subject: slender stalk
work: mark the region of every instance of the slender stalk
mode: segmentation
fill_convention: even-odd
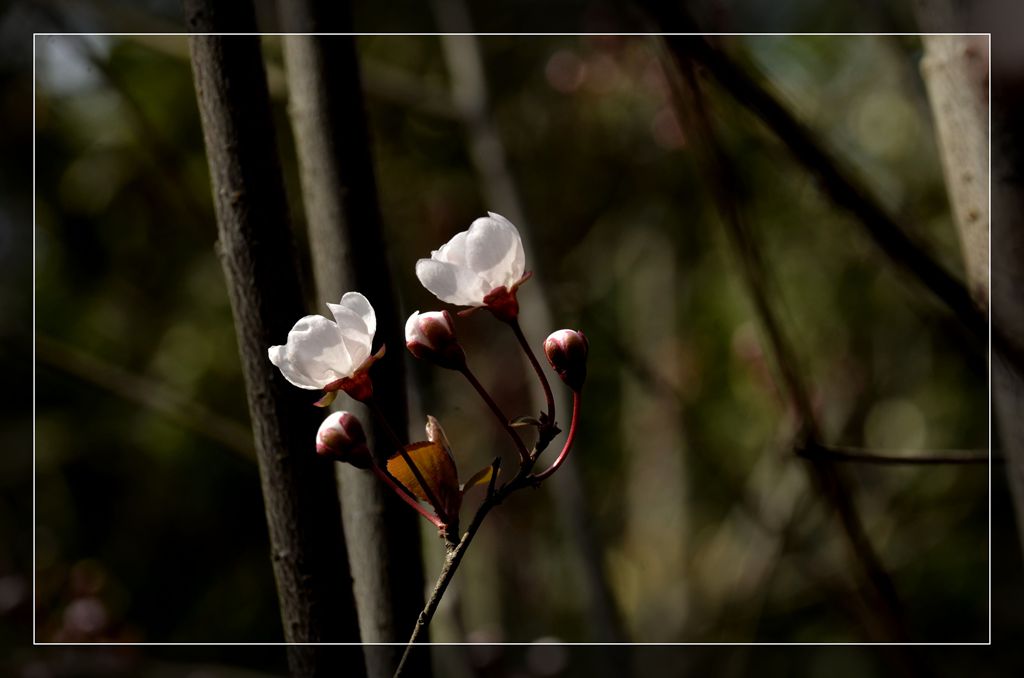
[[[428,516],[429,520],[440,528],[442,524],[450,522],[450,517],[441,515],[442,507],[433,491],[418,468],[409,455],[401,441],[378,406],[374,398],[369,398],[364,402],[378,420],[382,428],[387,431],[397,449],[398,453],[409,467],[413,475],[423,490],[429,502],[440,518],[440,524]]]
[[[206,437],[250,462],[255,460],[253,435],[252,430],[234,419],[220,414],[166,383],[134,373],[51,337],[36,335],[36,355],[39,362],[120,397],[134,404],[149,408],[196,434]]]
[[[578,392],[574,393],[573,417],[564,447],[550,468],[537,475],[530,474],[539,453],[551,440],[542,436],[532,453],[528,451],[520,436],[512,427],[508,418],[466,364],[459,370],[481,397],[512,439],[520,455],[520,465],[516,477],[496,490],[495,486],[501,458],[495,460],[485,499],[481,504],[459,542],[455,544],[449,543],[446,557],[437,581],[431,594],[418,618],[394,675],[397,678],[401,675],[416,643],[428,627],[439,604],[477,531],[490,510],[511,493],[526,486],[536,487],[562,464],[572,447],[576,434],[581,407],[581,398]],[[550,414],[554,413],[554,401],[545,377],[517,322],[509,323],[535,368],[547,392]],[[379,468],[374,468],[393,488],[395,484]],[[377,416],[381,416],[370,398],[366,403]],[[411,468],[416,472],[415,466],[408,460]],[[553,428],[553,417],[549,423]],[[416,508],[426,516],[420,507]]]
[[[563,449],[550,468],[539,474],[531,474],[537,455],[527,453],[521,462],[516,476],[499,488],[495,488],[501,458],[495,460],[485,499],[481,504],[459,542],[453,546],[449,545],[449,550],[434,588],[418,618],[394,677],[399,678],[404,668],[405,664],[420,636],[429,625],[443,596],[477,531],[490,510],[499,504],[512,493],[525,487],[536,487],[557,470],[567,456],[574,442],[581,410],[581,394],[575,391],[572,422]],[[468,369],[464,372],[472,383],[479,384]]]
[[[702,37],[669,37],[667,41],[669,48],[678,59],[697,59],[742,106],[751,111],[773,131],[802,165],[816,177],[825,193],[839,206],[854,214],[878,247],[898,266],[909,271],[945,305],[978,337],[986,337],[987,331],[984,314],[977,309],[966,287],[937,260],[909,235],[907,230],[888,213],[878,199],[862,185],[814,135],[808,127],[794,116],[767,87],[762,86],[722,52],[714,48]]]
[[[691,60],[695,58],[679,47],[679,40],[668,38],[681,79],[670,78],[675,105],[702,144],[698,146],[709,169],[710,185],[730,245],[738,261],[743,280],[753,301],[759,323],[764,331],[799,421],[798,446],[813,444],[821,438],[814,411],[799,369],[796,355],[768,297],[773,281],[756,241],[734,196],[734,187],[741,184],[741,178],[718,138]],[[812,459],[808,470],[819,491],[837,514],[851,557],[859,564],[864,581],[860,591],[869,607],[877,611],[878,619],[891,639],[899,641],[908,637],[900,600],[891,578],[868,536],[855,506],[849,487],[837,468],[826,460]]]
[[[397,678],[401,675],[414,646],[418,641],[421,634],[428,626],[464,555],[484,518],[494,505],[489,500],[485,500],[469,525],[466,532],[455,547],[448,552],[438,579],[419,617],[394,675]]]
[[[514,479],[495,490],[496,477],[500,463],[500,457],[492,465],[494,469],[488,487],[487,494],[459,542],[448,551],[439,576],[423,610],[420,614],[395,673],[393,678],[399,678],[414,647],[421,635],[428,627],[444,594],[452,580],[467,550],[483,521],[491,510],[512,493],[525,487],[538,485],[538,481],[529,475],[533,462],[529,457],[521,466]]]
[[[375,474],[393,490],[408,504],[412,507],[425,518],[441,530],[443,524],[438,516],[429,513],[416,499],[407,488],[396,480],[385,470],[374,464],[371,468]]]
[[[513,441],[520,456],[521,463],[527,462],[531,457],[522,439],[512,426],[508,418],[490,395],[484,386],[480,383],[467,364],[465,367],[459,370],[477,392],[484,401]]]
[[[547,406],[547,422],[550,426],[554,426],[556,415],[555,402],[551,388],[545,373],[529,343],[525,336],[517,319],[507,323],[512,330],[515,336],[531,364],[544,390]]]
[[[561,465],[568,455],[573,445],[578,426],[578,422],[581,409],[581,392],[574,392],[572,418],[568,434],[562,450],[550,467],[544,471],[533,476],[538,481],[542,481],[555,472]]]
[[[1003,457],[991,457],[984,451],[958,450],[936,450],[926,454],[909,455],[852,448],[827,446],[816,442],[811,442],[796,449],[798,455],[807,459],[816,460],[865,463],[883,465],[954,465],[987,464],[991,461],[1003,461]]]

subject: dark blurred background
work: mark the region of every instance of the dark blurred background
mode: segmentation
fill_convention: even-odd
[[[612,633],[632,642],[865,642],[873,639],[841,533],[791,449],[797,419],[789,410],[690,138],[671,106],[660,41],[652,37],[483,36],[476,39],[519,221],[530,247],[531,297],[558,327],[581,327],[592,341],[587,402],[570,480],[516,496],[490,516],[432,626],[433,640],[452,642],[592,641]],[[4,359],[8,372],[0,524],[0,644],[23,645],[8,659],[12,675],[42,676],[84,673],[243,675],[284,672],[281,648],[61,650],[23,647],[32,617],[32,563],[36,573],[36,641],[263,642],[282,638],[230,309],[218,261],[208,176],[184,36],[36,36],[33,62],[12,51],[0,102],[4,157],[27,157],[32,139],[30,66],[35,66],[35,228],[31,237],[30,172],[5,173],[0,221]],[[952,317],[877,251],[852,218],[836,210],[775,137],[719,90],[707,87],[709,107],[743,182],[736,192],[776,282],[771,298],[793,343],[827,442],[907,454],[989,448],[987,361]],[[1021,557],[1001,464],[922,467],[847,465],[857,509],[898,590],[913,641],[942,643],[999,641],[1021,629]],[[916,36],[747,36],[720,41],[741,63],[761,70],[792,107],[947,267],[964,274],[918,63],[923,49]],[[441,307],[416,281],[412,264],[495,205],[452,97],[443,36],[361,36],[359,41],[383,215],[403,314]],[[907,658],[889,650],[804,648],[806,662],[768,648],[665,648],[634,652],[635,675],[721,673],[858,675],[905,665]],[[911,8],[877,3],[795,3],[769,13],[758,3],[705,2],[693,6],[707,30],[916,31]],[[183,29],[176,3],[14,3],[0,17],[0,35],[46,32],[174,32]],[[414,437],[428,412],[444,423],[464,477],[488,462],[501,438],[457,376],[411,363]],[[471,6],[475,30],[637,31],[636,18],[614,2]],[[589,648],[435,648],[440,675],[468,675],[482,665],[508,675],[592,675],[601,658]],[[459,322],[460,335],[481,377],[514,414],[531,413],[527,382],[510,335],[483,313]],[[279,38],[266,37],[264,49],[297,239],[305,241]],[[356,5],[356,31],[438,30],[429,2]],[[35,266],[35,436],[24,409],[31,382],[30,274]],[[970,662],[966,654],[924,657],[931,670],[953,675]],[[441,547],[423,523],[428,578],[439,568]],[[35,553],[27,538],[35,444]],[[595,611],[594,579],[611,599],[612,619]],[[275,31],[274,7],[261,5],[261,28]],[[325,300],[309,297],[310,312],[325,312]]]

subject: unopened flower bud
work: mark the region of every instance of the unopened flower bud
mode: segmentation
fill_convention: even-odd
[[[412,314],[407,321],[405,328],[407,348],[416,358],[426,360],[448,369],[462,369],[465,365],[465,354],[455,335],[451,315],[446,311],[421,313],[417,311]]]
[[[343,462],[349,463],[359,468],[368,469],[372,464],[372,458],[367,443],[366,435],[360,422],[354,415],[346,411],[332,412],[322,423],[317,433],[316,450],[319,455]]]
[[[552,367],[569,387],[577,392],[581,391],[586,375],[586,365],[589,345],[586,338],[582,332],[567,329],[563,329],[550,334],[544,343],[544,351],[548,360]]]

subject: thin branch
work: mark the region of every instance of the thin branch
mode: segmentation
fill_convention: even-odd
[[[742,69],[723,52],[714,48],[703,37],[671,36],[665,39],[676,59],[693,59],[701,63],[733,98],[766,124],[787,147],[800,164],[817,179],[822,188],[835,204],[851,212],[858,220],[872,240],[896,265],[910,273],[944,305],[976,339],[983,340],[990,336],[992,346],[1019,375],[1024,375],[1024,340],[1014,334],[997,317],[992,320],[990,333],[987,315],[978,308],[968,288],[909,235],[909,231],[887,212],[880,200],[855,178],[810,130],[783,105],[777,96]]]
[[[795,451],[801,457],[817,461],[831,461],[886,465],[986,465],[991,462],[1000,463],[1006,461],[1000,456],[990,456],[987,452],[980,450],[931,450],[925,453],[917,453],[911,454],[864,449],[860,448],[830,446],[810,441],[806,444],[796,447]]]
[[[388,472],[386,468],[382,468],[375,463],[371,467],[373,472],[401,498],[427,520],[441,530],[443,523],[439,517],[427,511],[407,487],[401,483]]]
[[[500,458],[491,463],[493,470],[485,498],[477,510],[459,542],[448,551],[439,576],[424,608],[418,618],[393,678],[401,676],[414,647],[428,627],[444,594],[452,580],[469,546],[488,513],[496,506],[500,504],[512,493],[526,487],[537,487],[540,482],[529,474],[533,463],[529,458],[521,465],[517,474],[513,479],[495,490],[496,479],[500,464]]]
[[[417,482],[423,490],[427,500],[434,509],[443,523],[450,521],[450,516],[441,515],[442,507],[432,489],[425,479],[418,467],[409,455],[404,444],[397,435],[378,405],[375,398],[370,398],[365,402],[379,423],[381,428],[387,432],[397,452],[409,468]],[[428,517],[429,520],[440,527],[437,522]]]
[[[512,440],[520,456],[520,461],[524,463],[530,458],[530,453],[527,449],[522,439],[512,426],[510,420],[503,412],[486,389],[475,376],[467,364],[463,369],[459,370],[476,391]]]
[[[36,335],[36,356],[41,362],[127,400],[162,414],[186,428],[223,446],[249,461],[254,461],[252,430],[239,422],[220,414],[193,400],[187,395],[160,381],[133,373],[118,365],[104,361],[53,338]]]
[[[581,393],[574,393],[572,416],[570,427],[563,449],[549,468],[533,476],[538,481],[542,481],[558,470],[564,462],[572,448],[578,428],[578,423],[581,412]]]
[[[551,467],[538,474],[530,474],[539,453],[536,449],[532,453],[528,453],[521,463],[517,475],[510,481],[495,490],[497,474],[500,467],[500,458],[496,458],[492,465],[492,473],[484,500],[481,504],[460,541],[449,550],[434,589],[417,621],[398,668],[394,674],[396,678],[401,674],[405,663],[419,637],[427,628],[445,591],[458,568],[464,554],[483,520],[493,507],[499,504],[512,493],[525,487],[537,487],[560,467],[570,452],[574,442],[581,410],[581,399],[578,391],[574,396],[573,419],[562,450]]]
[[[746,287],[753,300],[758,319],[768,337],[768,341],[799,419],[798,444],[820,439],[816,418],[798,368],[794,352],[767,296],[772,281],[759,250],[730,189],[740,183],[740,178],[717,138],[714,126],[706,109],[702,93],[690,58],[681,50],[672,50],[684,83],[677,78],[669,77],[677,109],[695,130],[693,137],[704,141],[698,148],[704,151],[704,159],[711,171],[711,186],[729,242],[737,257]],[[865,532],[846,484],[834,466],[826,462],[816,461],[808,469],[819,490],[837,513],[852,556],[859,564],[867,585],[862,592],[876,599],[878,612],[891,637],[898,640],[906,637],[901,606],[891,578]]]
[[[693,59],[702,64],[722,87],[770,128],[806,170],[815,177],[827,195],[839,206],[854,214],[878,247],[898,266],[910,272],[977,337],[984,338],[987,334],[986,317],[975,305],[966,287],[909,235],[907,230],[888,213],[877,198],[848,172],[806,125],[798,120],[767,87],[762,85],[721,51],[714,48],[702,37],[669,36],[665,40],[676,59]]]
[[[547,408],[547,425],[554,426],[556,418],[555,400],[547,377],[532,348],[527,340],[519,323],[517,318],[508,323],[524,353],[528,359],[543,389],[545,396]]]
[[[472,540],[487,514],[501,499],[497,496],[503,492],[499,491],[493,495],[488,495],[470,523],[465,533],[457,545],[448,552],[437,581],[424,607],[417,620],[413,631],[394,674],[394,678],[399,678],[405,669],[406,664],[414,648],[420,637],[426,630],[443,596],[456,572],[461,561]]]

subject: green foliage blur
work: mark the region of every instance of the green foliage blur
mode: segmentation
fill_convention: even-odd
[[[530,242],[527,266],[558,327],[584,329],[591,345],[587,401],[573,467],[583,493],[557,478],[539,491],[518,494],[489,517],[431,631],[438,641],[600,640],[587,573],[602,570],[626,638],[638,642],[859,642],[876,640],[877,622],[856,596],[857,575],[835,518],[816,493],[791,445],[797,424],[731,251],[691,138],[673,112],[657,39],[640,37],[491,37],[479,37],[496,123],[526,218],[518,225]],[[184,37],[38,37],[36,47],[36,630],[38,641],[275,642],[282,637],[230,309],[214,244],[216,228]],[[707,80],[711,114],[742,179],[733,193],[775,278],[771,298],[793,343],[828,443],[904,453],[989,448],[986,357],[948,313],[874,247],[856,221],[832,206],[771,133]],[[946,266],[963,275],[926,100],[916,69],[921,44],[913,37],[744,37],[723,41],[742,62],[763,72],[786,101]],[[449,80],[438,37],[360,37],[381,202],[403,317],[443,306],[416,282],[413,263],[492,208],[468,147],[466,125],[416,102],[448,99]],[[985,465],[910,467],[845,465],[861,517],[898,589],[914,641],[983,643],[989,635],[989,470]],[[446,426],[463,478],[509,448],[463,381],[389,349],[387,360],[407,359],[413,379],[413,435],[429,412]],[[528,379],[510,335],[484,313],[457,326],[473,366],[511,414],[533,414]],[[297,241],[306,243],[278,41],[268,37],[265,50]],[[442,548],[424,523],[426,571],[437,572]],[[596,552],[586,554],[567,510],[582,511]],[[1012,525],[1004,514],[992,527],[1011,541]],[[309,293],[309,311],[326,313],[325,301]],[[374,78],[401,74],[397,90]]]

